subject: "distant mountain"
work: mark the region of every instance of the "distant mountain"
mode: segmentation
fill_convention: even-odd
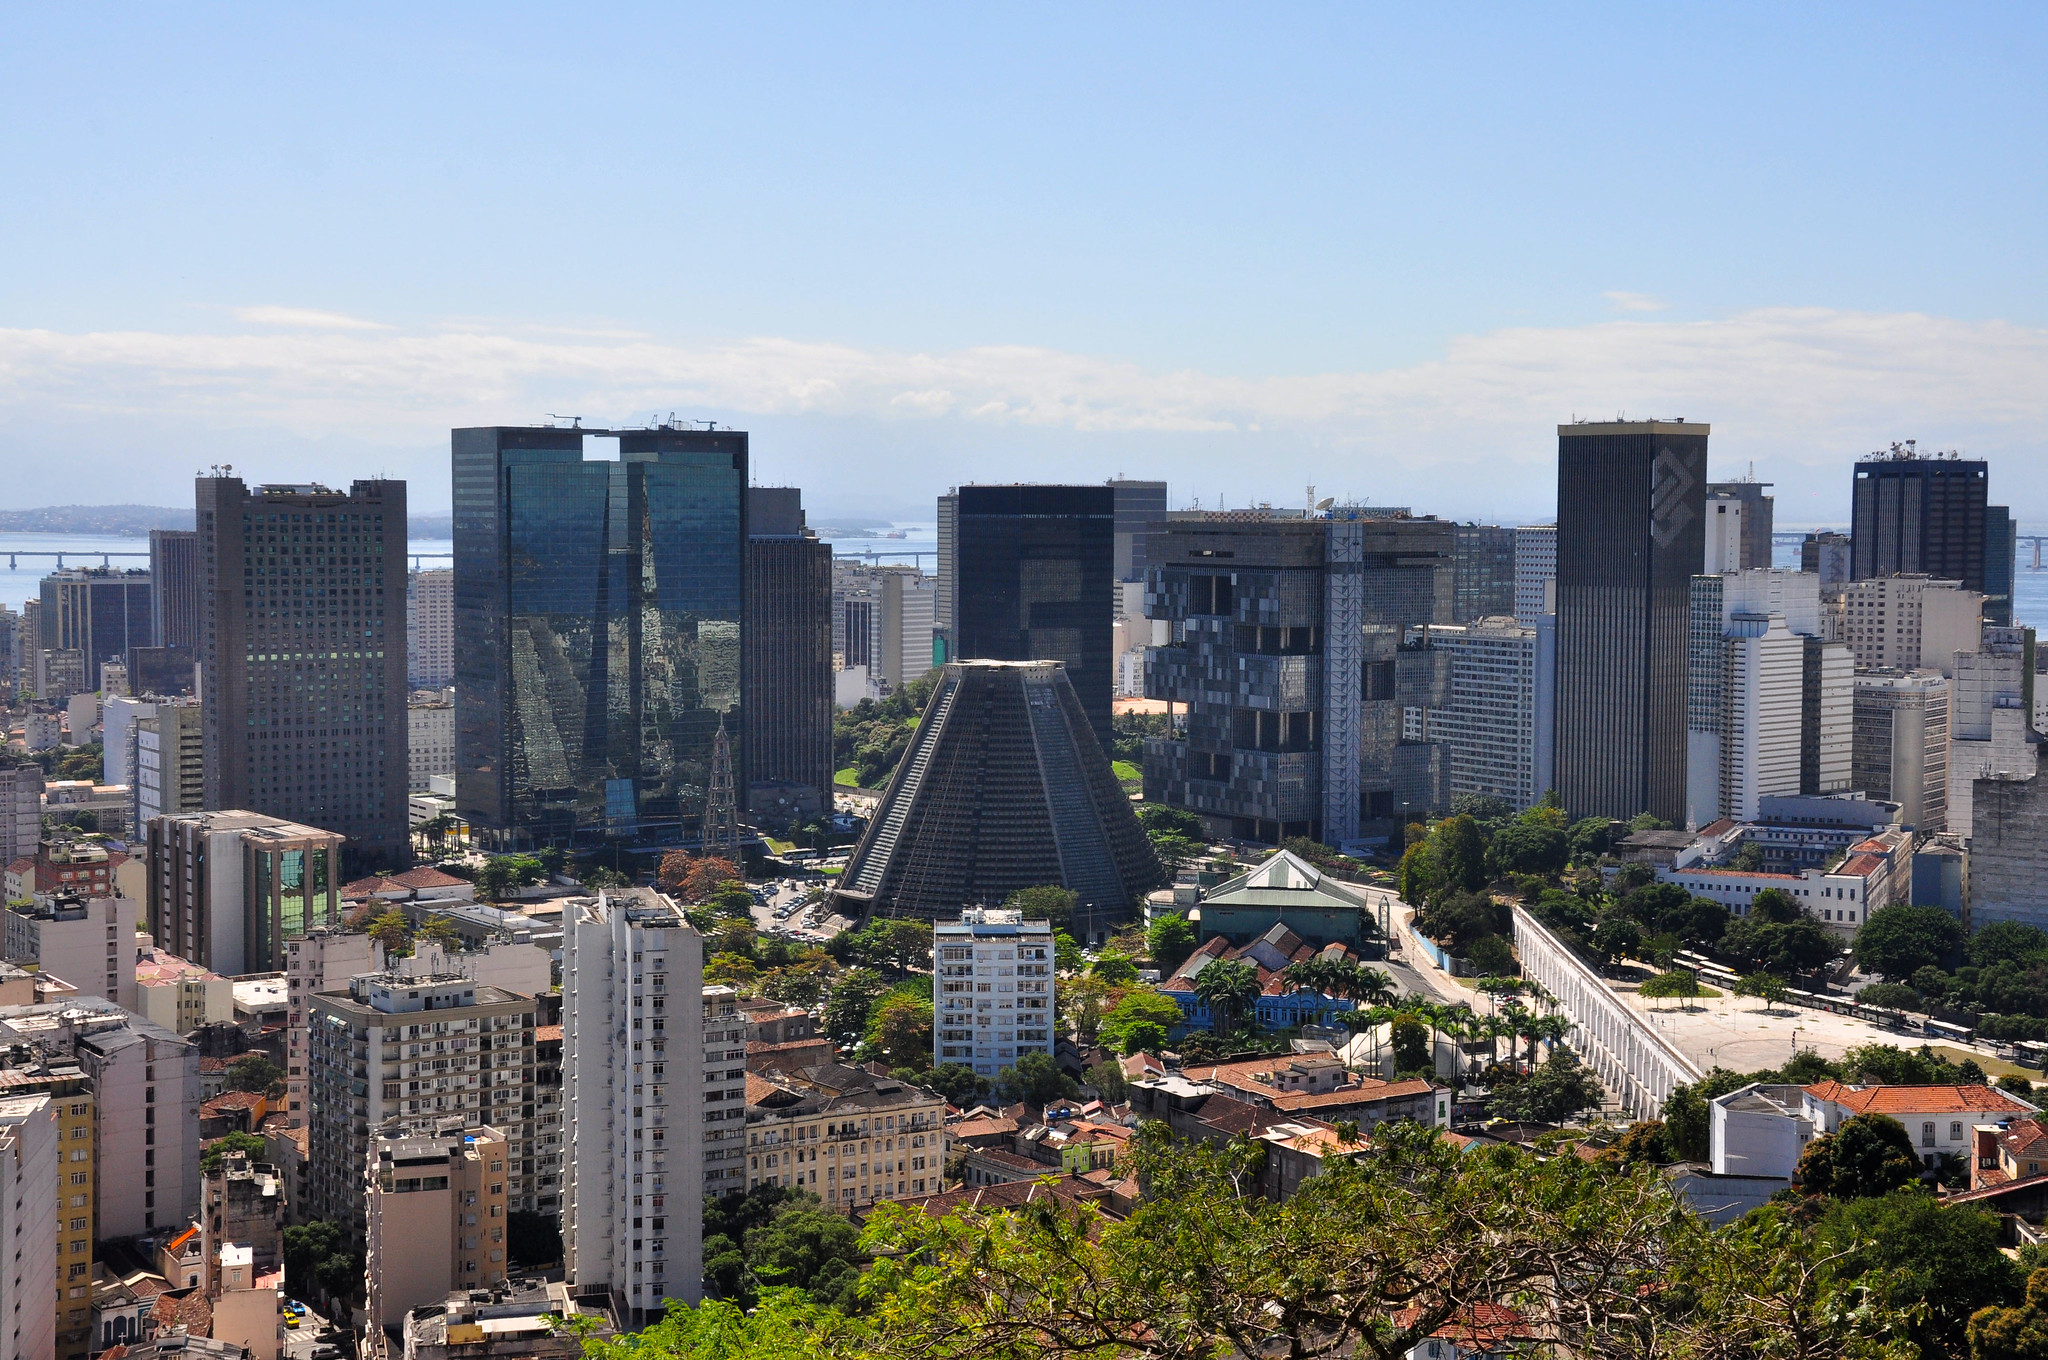
[[[193,529],[195,511],[190,507],[181,508],[137,505],[105,505],[101,506],[65,506],[15,510],[0,510],[0,531],[108,534],[143,538],[150,529]]]
[[[193,529],[195,521],[193,508],[134,505],[109,505],[101,506],[64,506],[0,511],[0,532],[33,532],[110,535],[141,538],[153,529]],[[452,516],[417,516],[408,520],[408,534],[411,539],[448,539],[452,537]]]

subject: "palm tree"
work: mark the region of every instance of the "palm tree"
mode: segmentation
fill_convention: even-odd
[[[1316,1023],[1322,1024],[1329,1007],[1320,1001],[1335,995],[1342,982],[1335,974],[1341,966],[1319,954],[1304,960],[1290,964],[1279,972],[1279,979],[1290,994],[1311,993],[1319,999],[1316,1011]]]
[[[1553,1049],[1567,1038],[1572,1028],[1571,1020],[1561,1014],[1553,1013],[1535,1017],[1531,1020],[1531,1061],[1534,1066],[1535,1041],[1540,1039]]]
[[[1354,960],[1345,960],[1340,964],[1342,989],[1338,994],[1359,1003],[1378,1006],[1391,1004],[1396,996],[1391,977],[1383,971],[1362,965]]]
[[[1244,962],[1219,959],[1204,967],[1195,975],[1194,988],[1197,997],[1209,1007],[1212,1021],[1210,1030],[1220,1037],[1235,1030],[1245,1012],[1251,1008],[1261,990],[1256,968]]]

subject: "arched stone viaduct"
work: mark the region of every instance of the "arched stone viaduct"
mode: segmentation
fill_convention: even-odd
[[[1561,1011],[1574,1026],[1568,1038],[1572,1047],[1634,1118],[1656,1118],[1674,1087],[1699,1080],[1704,1074],[1633,1012],[1593,970],[1520,906],[1513,907],[1513,936],[1524,976],[1541,985],[1557,999]]]

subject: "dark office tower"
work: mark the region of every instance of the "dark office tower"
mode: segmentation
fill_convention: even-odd
[[[155,646],[194,649],[199,644],[201,621],[201,579],[196,531],[151,530],[149,534],[152,608]]]
[[[1512,617],[1515,612],[1515,530],[1511,527],[1463,524],[1454,526],[1455,536],[1452,615],[1448,622],[1461,624],[1489,617]]]
[[[1114,562],[1114,494],[1110,486],[1010,485],[959,487],[954,558],[958,565],[953,597],[956,623],[954,655],[963,660],[1060,660],[1104,748],[1112,738]]]
[[[1163,481],[1132,480],[1119,478],[1108,483],[1113,493],[1114,530],[1113,578],[1118,581],[1141,579],[1148,564],[1146,545],[1152,535],[1164,529],[1168,508],[1167,500],[1168,484]]]
[[[596,844],[611,838],[656,845],[696,839],[701,827],[715,739],[722,719],[739,736],[748,444],[745,432],[664,427],[620,430],[519,427],[458,428],[453,434],[457,808],[486,842],[501,846]],[[589,435],[618,438],[619,460],[584,460],[583,443]]]
[[[1986,548],[1983,620],[1987,626],[2009,627],[2013,625],[2013,594],[2017,552],[2017,527],[2007,506],[1986,506]]]
[[[934,567],[934,660],[938,665],[957,658],[957,587],[959,564],[957,553],[959,498],[956,488],[937,498],[936,523],[937,550]],[[847,665],[858,664],[849,651]]]
[[[1646,421],[1560,425],[1557,554],[1558,619],[1555,758],[1558,792],[1571,815],[1628,818],[1646,811],[1676,825],[1685,821],[1689,584],[1704,560],[1705,467],[1710,426],[1678,421]]]
[[[38,645],[47,650],[76,650],[81,664],[81,690],[98,690],[100,665],[109,661],[126,663],[129,647],[149,645],[153,640],[151,605],[151,575],[146,569],[63,568],[41,580]]]
[[[1774,484],[1744,480],[1707,484],[1708,497],[1724,497],[1740,501],[1742,518],[1739,569],[1744,570],[1772,567],[1773,543],[1774,499],[1769,493]]]
[[[956,917],[963,905],[996,905],[1021,888],[1057,882],[1078,895],[1072,930],[1079,939],[1097,941],[1131,917],[1138,896],[1158,885],[1165,876],[1061,665],[967,661],[944,667],[914,737],[842,878],[835,898],[849,915],[932,919]]]
[[[247,810],[345,835],[351,867],[401,866],[408,857],[408,739],[405,608],[407,507],[404,481],[356,481],[346,493],[315,484],[246,486],[238,477],[202,477],[196,480],[198,555],[202,573],[200,667],[202,693],[205,808]]]
[[[1866,457],[1856,465],[1853,484],[1851,580],[1863,580],[1899,574],[1925,574],[1934,578],[1960,581],[1965,589],[1986,593],[1986,522],[1988,475],[1986,462],[1948,456],[1920,457],[1912,440]]]
[[[1851,542],[1849,535],[1829,530],[1820,530],[1806,535],[1801,544],[1800,571],[1819,575],[1822,599],[1839,598],[1844,585],[1850,580]]]
[[[747,808],[756,816],[780,826],[830,813],[832,782],[832,548],[805,527],[798,488],[751,488],[748,492],[749,537],[746,546],[746,617],[743,628],[743,738]]]

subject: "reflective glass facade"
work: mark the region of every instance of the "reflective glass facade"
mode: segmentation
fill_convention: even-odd
[[[738,744],[747,436],[733,431],[619,431],[619,461],[584,460],[582,430],[487,428],[453,432],[458,804],[463,815],[507,845],[595,843],[611,836],[660,843],[693,834],[702,809],[713,740],[722,720]]]

